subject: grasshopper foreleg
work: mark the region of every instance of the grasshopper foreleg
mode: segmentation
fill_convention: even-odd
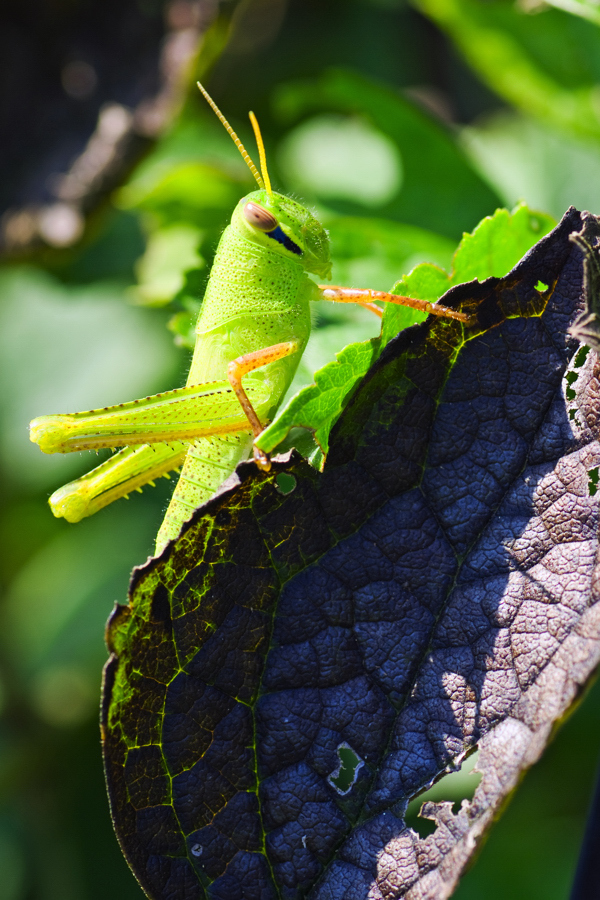
[[[229,364],[227,373],[229,381],[250,424],[255,438],[261,433],[264,427],[259,418],[247,394],[242,385],[242,377],[247,373],[290,355],[298,350],[299,346],[297,341],[290,341],[277,344],[249,353],[234,360]],[[253,452],[254,458],[259,467],[265,471],[269,471],[271,464],[269,456],[254,445]]]

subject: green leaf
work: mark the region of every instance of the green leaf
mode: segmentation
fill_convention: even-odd
[[[288,404],[285,409],[261,435],[257,442],[260,448],[270,453],[284,440],[291,428],[304,427],[314,432],[315,438],[324,454],[328,449],[328,438],[332,425],[338,418],[357,384],[364,375],[378,355],[380,341],[376,338],[368,341],[349,345],[336,355],[336,361],[328,364],[315,374],[315,382],[301,390]]]
[[[549,232],[554,224],[550,216],[528,210],[524,204],[511,213],[502,208],[483,220],[472,233],[464,236],[454,256],[451,273],[429,263],[421,264],[397,282],[391,292],[436,303],[453,285],[476,279],[482,281],[491,276],[499,277],[506,274],[542,236]],[[323,454],[327,454],[329,433],[360,380],[386,344],[402,329],[424,318],[423,314],[406,307],[388,304],[384,314],[381,338],[348,346],[336,355],[336,360],[315,373],[315,384],[305,387],[291,399],[257,440],[257,446],[270,454],[283,442],[291,429],[297,427],[311,428]],[[322,466],[323,456],[319,455],[314,459]]]
[[[148,239],[146,251],[136,264],[136,273],[138,277],[138,285],[129,291],[137,303],[148,306],[165,306],[184,287],[186,271],[192,269],[196,270],[204,267],[204,261],[197,251],[202,238],[202,232],[187,223],[177,223],[154,231]]]
[[[600,25],[600,11],[597,4],[588,0],[546,0],[549,4],[572,14],[579,16],[592,22],[596,25]]]
[[[600,138],[600,121],[598,115],[597,84],[600,77],[597,29],[595,25],[557,10],[548,9],[537,15],[525,15],[514,3],[498,2],[481,3],[477,0],[414,0],[417,8],[448,33],[467,61],[489,87],[512,106],[558,127],[583,136]]]
[[[435,302],[454,285],[475,279],[482,281],[491,276],[501,277],[507,273],[543,235],[549,232],[556,222],[546,214],[531,211],[523,203],[511,213],[505,209],[500,209],[482,221],[471,234],[465,234],[454,256],[451,270],[449,274],[429,264],[423,264],[398,281],[392,289],[392,293]],[[384,344],[410,323],[407,309],[390,305],[385,309],[382,334]],[[412,315],[412,322],[423,319],[423,314]]]
[[[330,70],[316,81],[293,82],[281,86],[275,96],[275,104],[280,116],[290,121],[309,112],[326,110],[366,116],[378,130],[392,139],[401,154],[404,177],[399,195],[380,207],[381,214],[393,219],[428,229],[455,239],[499,203],[499,198],[474,170],[470,162],[449,131],[398,93],[353,72],[342,70]]]
[[[600,209],[600,162],[597,143],[521,114],[503,110],[463,128],[460,136],[463,144],[479,168],[499,190],[505,205],[510,207],[523,200],[535,209],[542,209],[559,218],[571,204],[583,209]]]
[[[329,230],[333,265],[332,279],[334,283],[358,287],[369,287],[376,290],[387,290],[397,280],[398,272],[409,271],[421,262],[428,261],[449,269],[456,245],[454,241],[433,232],[413,226],[384,219],[346,216],[334,217],[324,217],[324,223]]]
[[[523,203],[511,213],[505,209],[499,209],[490,217],[486,217],[476,228],[472,234],[464,236],[455,254],[450,281],[452,285],[476,279],[481,281],[490,276],[503,277],[516,264],[535,243],[555,226],[556,222],[551,216],[529,210]]]
[[[122,208],[151,212],[163,223],[188,222],[200,226],[212,225],[217,221],[221,221],[228,210],[235,206],[243,189],[238,181],[217,167],[198,162],[186,162],[169,168],[154,180],[141,178],[133,181],[121,190],[118,201]]]
[[[118,191],[116,201],[121,208],[143,211],[150,220],[150,224],[162,226],[177,223],[187,223],[200,228],[223,228],[231,214],[231,210],[252,181],[251,176],[239,153],[226,132],[211,111],[202,106],[190,112],[190,118],[183,118],[136,169],[128,183]]]

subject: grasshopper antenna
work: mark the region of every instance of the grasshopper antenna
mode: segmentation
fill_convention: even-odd
[[[249,111],[249,117],[254,131],[256,142],[258,147],[260,164],[262,176],[265,187],[270,197],[272,194],[272,189],[267,167],[265,150],[258,122],[254,113],[255,112]]]
[[[260,174],[243,145],[225,117],[215,103],[202,84],[198,81],[197,86],[216,115],[232,139],[261,189],[265,189],[265,184]],[[261,155],[261,165],[268,181],[268,176],[266,168],[266,162],[263,168],[263,159]],[[259,146],[259,150],[264,156],[264,148],[260,142]],[[269,195],[271,192],[270,181],[267,188]]]

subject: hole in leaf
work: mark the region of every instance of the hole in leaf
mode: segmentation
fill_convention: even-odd
[[[343,743],[338,746],[337,751],[339,760],[339,764],[335,771],[329,775],[328,780],[333,787],[341,794],[346,795],[355,783],[360,768],[364,765],[363,761],[347,743]]]
[[[297,482],[295,476],[281,471],[276,477],[276,488],[281,494],[286,495],[290,493],[295,489]]]
[[[422,818],[416,813],[409,820],[408,813],[405,817],[406,824],[416,832],[422,840],[434,833],[437,827],[436,823],[430,819]],[[421,802],[419,802],[419,810],[421,806]]]
[[[549,286],[540,280],[539,279],[535,287],[535,289],[539,292],[543,292],[547,291]]]
[[[404,818],[407,825],[415,830],[421,838],[425,838],[436,830],[436,823],[430,819],[421,818],[419,813],[423,804],[428,801],[439,802],[448,801],[453,803],[453,810],[455,814],[459,811],[462,801],[471,799],[481,779],[481,773],[472,773],[478,758],[478,750],[466,757],[459,770],[445,774],[429,788],[412,799],[409,804]]]
[[[574,400],[576,397],[576,393],[571,386],[578,378],[579,374],[573,371],[568,371],[565,377],[568,385],[565,392],[568,400]]]
[[[584,345],[580,347],[575,357],[574,363],[574,367],[578,368],[582,366],[585,362],[590,350],[590,346]]]
[[[588,471],[589,480],[588,485],[589,495],[594,496],[597,492],[598,488],[599,476],[599,468],[597,467]]]

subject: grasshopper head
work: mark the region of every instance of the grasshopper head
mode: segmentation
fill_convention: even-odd
[[[232,217],[232,225],[253,241],[276,250],[283,255],[300,262],[306,271],[330,279],[331,266],[328,234],[313,214],[306,208],[283,195],[273,192],[268,174],[264,144],[254,112],[249,113],[259,152],[261,173],[257,169],[237,135],[203,86],[198,81],[198,87],[232,139],[252,173],[260,188],[240,201]]]
[[[232,224],[257,243],[267,246],[287,257],[301,263],[306,271],[329,279],[331,270],[330,251],[328,234],[316,217],[306,208],[295,201],[278,193],[258,190],[244,197],[237,206],[232,218]]]

